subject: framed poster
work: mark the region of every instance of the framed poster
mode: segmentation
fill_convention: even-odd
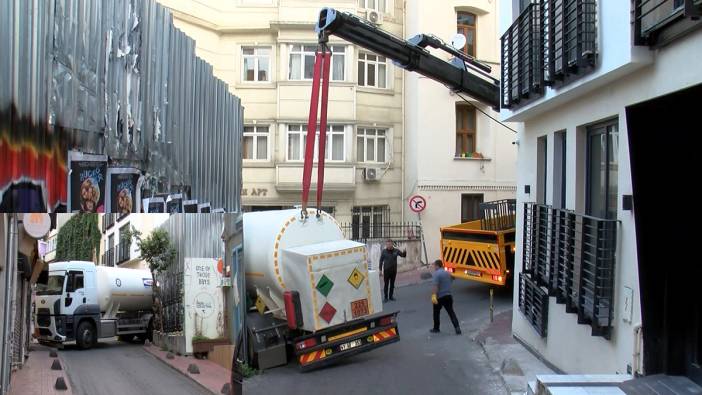
[[[186,200],[184,201],[183,202],[183,212],[186,213],[198,213],[198,204],[197,200]]]
[[[106,212],[122,214],[137,213],[141,211],[141,187],[143,182],[143,178],[139,169],[133,168],[125,168],[111,167],[107,169],[107,181]]]
[[[183,198],[182,194],[178,193],[179,194],[173,194],[168,196],[166,200],[166,212],[171,214],[178,213],[182,213],[183,211],[182,206]]]
[[[69,151],[68,156],[68,212],[105,213],[105,200],[107,157],[106,155],[91,154],[75,151]]]
[[[143,213],[165,213],[166,209],[164,199],[161,197],[153,197],[142,199],[143,209]]]

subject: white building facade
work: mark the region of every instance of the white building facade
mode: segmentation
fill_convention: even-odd
[[[318,45],[314,25],[322,7],[331,7],[366,18],[373,14],[378,26],[399,36],[403,34],[404,3],[397,0],[335,0],[327,2],[282,0],[248,0],[195,2],[175,0],[159,0],[172,10],[175,25],[196,41],[197,54],[214,67],[214,74],[228,83],[230,90],[243,99],[245,123],[242,204],[245,211],[287,208],[300,204],[302,171],[315,51]],[[358,220],[391,222],[401,220],[402,149],[403,131],[402,72],[388,59],[369,52],[332,36],[329,42],[332,53],[325,173],[325,194],[322,206],[342,222],[351,222],[353,213]],[[313,189],[316,182],[316,171],[313,171]]]
[[[101,214],[99,224],[102,232],[102,236],[100,244],[99,264],[105,266],[112,266],[136,269],[144,269],[148,270],[148,265],[142,258],[136,243],[133,239],[127,239],[125,236],[127,231],[135,230],[141,232],[141,237],[145,238],[155,229],[162,224],[169,218],[169,214],[150,214],[136,213],[127,215],[113,214]]]
[[[513,321],[513,335],[560,370],[569,373],[611,373],[685,375],[702,384],[702,299],[699,295],[698,265],[687,265],[691,258],[678,245],[682,241],[674,231],[685,222],[684,194],[676,192],[688,181],[696,154],[688,136],[701,130],[694,114],[702,96],[702,69],[698,61],[702,48],[701,22],[693,17],[702,11],[699,1],[676,0],[655,2],[587,0],[531,1],[502,0],[501,4],[500,32],[502,39],[502,120],[524,123],[518,139],[517,194],[518,207],[517,250]],[[663,252],[669,255],[661,261],[657,256]]]
[[[511,143],[516,139],[516,134],[488,117],[499,118],[499,114],[486,105],[467,97],[468,103],[446,87],[416,73],[405,73],[405,80],[405,179],[403,194],[405,217],[406,221],[417,221],[417,215],[408,208],[407,200],[416,193],[426,198],[427,206],[421,217],[429,262],[440,257],[440,227],[456,224],[479,218],[479,203],[502,199],[513,199],[515,195],[516,146]],[[463,51],[491,67],[493,77],[500,78],[500,59],[498,29],[499,9],[498,2],[462,0],[440,1],[408,0],[407,5],[406,38],[421,33],[435,35],[448,43],[457,32],[466,35],[467,43]],[[431,52],[448,61],[451,55],[440,51]]]

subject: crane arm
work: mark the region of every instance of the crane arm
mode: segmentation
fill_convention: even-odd
[[[464,93],[499,110],[499,81],[489,76],[490,67],[479,62],[449,46],[436,37],[427,35],[418,35],[408,40],[403,40],[349,13],[338,11],[332,8],[322,8],[315,29],[319,36],[320,43],[325,43],[331,34],[393,60],[399,66],[409,71],[413,71],[446,85],[456,92]],[[452,64],[435,56],[425,49],[426,45],[444,50],[455,57]]]

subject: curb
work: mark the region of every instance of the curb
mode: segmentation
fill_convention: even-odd
[[[189,375],[184,373],[174,366],[168,363],[159,356],[149,351],[147,347],[142,347],[146,353],[150,355],[154,358],[167,366],[173,370],[186,377],[203,389],[209,393],[216,395],[221,395],[214,392],[203,384],[199,382],[194,378]],[[154,347],[156,346],[152,343],[150,347]]]

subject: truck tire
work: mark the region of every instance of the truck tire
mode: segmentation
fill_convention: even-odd
[[[91,323],[87,321],[82,321],[78,326],[76,334],[76,342],[78,346],[82,349],[88,349],[93,347],[96,342],[96,332],[94,327]]]

